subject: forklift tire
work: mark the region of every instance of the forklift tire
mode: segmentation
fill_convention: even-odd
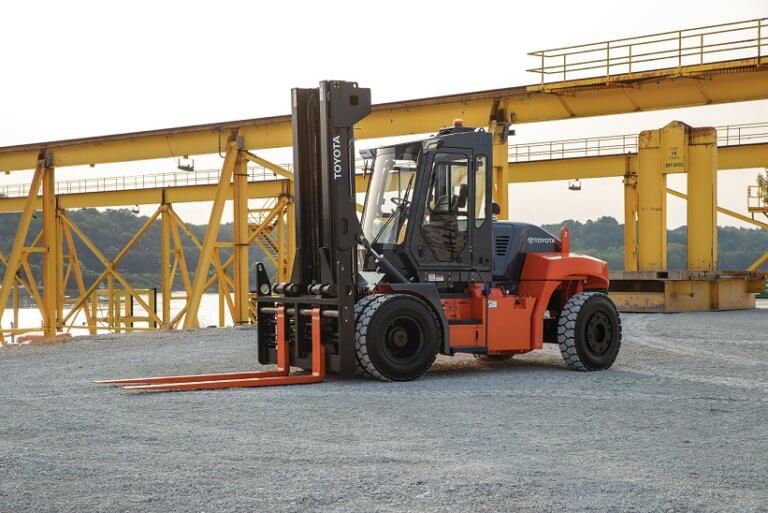
[[[508,361],[512,359],[514,355],[500,355],[478,354],[477,353],[473,356],[478,360],[484,362],[504,362]]]
[[[558,326],[558,342],[563,359],[569,368],[581,371],[592,371],[609,369],[617,358],[622,338],[622,329],[620,317],[614,303],[606,294],[598,292],[584,292],[573,295],[566,303],[560,314]]]
[[[432,310],[419,298],[403,294],[382,294],[368,296],[359,301],[356,306],[356,351],[358,363],[367,375],[378,380],[399,382],[415,380],[425,373],[435,361],[442,338],[438,319]]]

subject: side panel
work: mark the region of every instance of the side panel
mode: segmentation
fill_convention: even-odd
[[[450,344],[452,349],[457,350],[470,350],[480,348],[485,346],[485,324],[476,323],[474,324],[452,324],[449,326],[450,334]]]
[[[500,294],[490,294],[487,300],[488,304],[488,326],[487,345],[488,353],[497,354],[527,352],[533,348],[531,336],[532,332],[532,325],[531,321],[535,305],[537,301],[534,297],[504,296]]]
[[[544,335],[544,316],[547,310],[549,301],[555,291],[562,285],[562,281],[553,281],[538,280],[534,281],[521,281],[518,288],[518,294],[524,297],[535,298],[535,302],[530,319],[531,341],[531,349],[540,349],[543,347]]]

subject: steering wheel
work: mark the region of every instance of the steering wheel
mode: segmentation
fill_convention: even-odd
[[[389,199],[392,200],[390,201],[399,207],[401,204],[405,207],[408,207],[411,203],[406,199],[398,197],[393,197]]]

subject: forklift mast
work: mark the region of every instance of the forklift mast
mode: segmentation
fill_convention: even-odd
[[[294,304],[296,313],[291,334],[293,341],[291,357],[291,365],[307,368],[311,366],[311,337],[305,336],[308,329],[300,319],[299,311],[321,304],[327,315],[338,315],[326,321],[328,362],[331,370],[351,375],[355,369],[354,344],[340,344],[339,341],[353,341],[357,292],[357,273],[356,250],[363,232],[356,211],[354,126],[371,111],[370,89],[359,88],[355,82],[335,81],[322,81],[318,88],[292,90],[292,99],[295,202],[297,206],[295,223],[297,247],[291,283],[277,283],[271,290],[282,297],[281,302]],[[259,358],[262,363],[274,362],[274,324],[269,315],[259,313]],[[259,305],[268,304],[270,299],[261,285],[267,277],[259,272]]]
[[[297,252],[292,279],[293,283],[308,286],[314,284],[335,285],[347,295],[354,288],[355,270],[354,251],[362,232],[356,212],[355,179],[354,125],[371,112],[370,89],[359,88],[356,83],[337,81],[322,81],[319,88],[292,90],[293,116],[293,141],[295,184],[295,201],[298,206],[296,217]]]

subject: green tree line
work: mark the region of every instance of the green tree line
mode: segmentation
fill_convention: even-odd
[[[140,216],[127,209],[113,209],[101,211],[94,209],[68,210],[69,217],[110,261],[125,247],[134,235],[148,220],[148,216]],[[158,218],[121,261],[117,268],[124,277],[136,288],[161,288],[161,254],[161,226]],[[73,232],[73,238],[86,287],[93,283],[105,268],[98,259]],[[19,224],[20,214],[0,214],[0,249],[7,256],[10,252]],[[192,241],[180,229],[180,237],[192,280],[197,265],[199,251]],[[263,261],[271,271],[272,266],[259,247],[255,244],[250,247],[249,260],[251,267],[251,285],[255,286],[255,264]],[[39,285],[41,278],[42,256],[37,253],[29,256],[31,269]],[[38,215],[32,221],[26,243],[31,244],[42,228],[42,217]],[[221,224],[219,241],[232,241],[232,223]],[[201,242],[206,232],[206,225],[187,225]],[[173,288],[179,290],[184,287],[178,272]],[[222,262],[232,254],[227,248],[220,251]],[[77,286],[72,278],[67,288],[71,291]],[[0,266],[0,276],[4,275],[4,266]]]
[[[147,216],[139,216],[127,209],[114,209],[101,211],[94,209],[70,210],[69,216],[93,242],[107,258],[113,259],[147,220]],[[612,270],[623,270],[623,225],[611,216],[585,222],[566,220],[561,223],[542,226],[553,234],[558,234],[561,226],[569,226],[572,250],[606,260]],[[723,270],[744,270],[768,250],[768,230],[729,227],[718,227],[719,268]],[[160,288],[160,224],[157,220],[120,263],[118,269],[136,288]],[[687,228],[683,226],[668,232],[668,264],[670,270],[685,270]],[[86,287],[102,273],[104,267],[94,254],[73,234]],[[9,255],[18,226],[20,214],[0,214],[0,250]],[[191,273],[196,267],[199,251],[186,235],[181,233],[185,256]],[[271,265],[258,246],[252,245],[250,250],[251,280],[254,287],[256,262],[263,262],[271,269]],[[34,254],[29,257],[32,270],[39,284],[42,255]],[[41,219],[38,215],[30,227],[27,244],[31,244],[33,239],[41,231]],[[220,227],[220,240],[231,241],[232,225],[228,222]],[[206,225],[188,225],[191,231],[202,241],[206,229]],[[174,287],[180,290],[183,286],[178,275]],[[230,253],[222,249],[222,259],[226,259]],[[4,266],[0,266],[0,277],[4,272]],[[70,280],[70,291],[74,286],[74,280]]]
[[[622,270],[624,266],[623,226],[614,217],[600,217],[599,219],[582,222],[571,220],[566,220],[558,224],[544,225],[544,229],[554,234],[558,234],[561,226],[567,226],[570,230],[572,250],[599,258],[607,261],[611,270]],[[741,228],[720,225],[718,229],[718,269],[723,270],[743,270],[747,268],[768,250],[768,231],[759,229]],[[687,253],[687,226],[682,226],[667,232],[668,262],[668,270],[682,270],[686,269]],[[768,265],[763,265],[761,270],[768,270]]]

